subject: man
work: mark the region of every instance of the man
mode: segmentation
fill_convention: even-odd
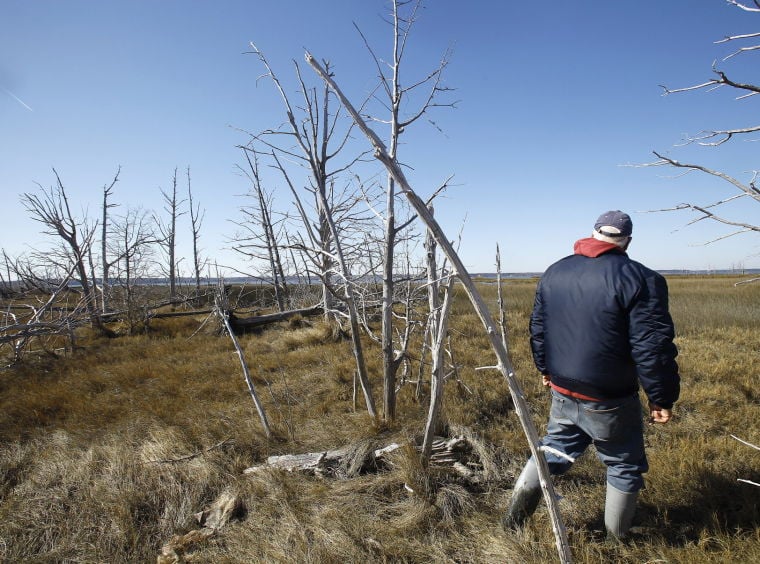
[[[626,251],[631,241],[632,223],[628,215],[620,211],[607,211],[598,218],[591,237],[576,241],[573,254],[550,266],[539,281],[530,323],[531,345],[535,365],[543,376],[543,384],[551,388],[552,402],[547,432],[541,443],[575,459],[593,442],[600,460],[607,465],[607,484],[604,522],[609,536],[623,540],[629,533],[639,491],[644,484],[643,475],[648,469],[644,446],[641,404],[638,397],[639,382],[648,398],[651,423],[667,423],[672,417],[672,406],[678,398],[680,385],[672,320],[668,310],[668,288],[662,276],[628,257]],[[503,520],[506,529],[519,528],[535,510],[542,494],[535,462],[530,459],[517,479],[509,509]],[[545,455],[551,474],[563,474],[573,463],[546,450]]]

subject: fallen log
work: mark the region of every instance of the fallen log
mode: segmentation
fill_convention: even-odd
[[[258,328],[274,323],[287,320],[297,316],[306,317],[320,315],[324,312],[320,304],[311,307],[249,317],[244,318],[235,316],[233,312],[230,315],[230,324],[236,333]]]
[[[147,314],[150,319],[156,319],[169,318],[190,316],[199,315],[207,315],[213,313],[214,309],[205,309],[201,310],[192,310],[180,312],[157,312],[155,313],[151,312]]]
[[[235,315],[234,310],[229,313],[230,319],[230,323],[235,333],[246,332],[244,331],[258,328],[282,321],[286,321],[296,316],[309,317],[323,314],[323,309],[320,305],[310,306],[310,307],[247,317],[239,317]],[[149,311],[146,316],[149,320],[156,319],[162,319],[203,315],[207,315],[213,313],[215,309],[202,309],[200,310],[193,310],[169,312],[157,312]],[[120,312],[110,312],[101,316],[103,319],[113,320],[126,312]]]
[[[331,475],[340,475],[339,469],[343,462],[358,449],[354,446],[348,446],[328,451],[297,454],[290,454],[268,457],[265,464],[244,469],[245,474],[257,473],[267,468],[275,468],[291,472],[296,470],[322,476]],[[381,449],[372,450],[372,457],[376,463],[382,464],[385,455],[399,448],[398,444],[394,443]]]
[[[351,477],[367,469],[393,466],[393,461],[389,455],[402,447],[397,443],[391,443],[379,449],[368,448],[364,445],[351,445],[332,450],[299,454],[288,454],[268,457],[265,463],[245,469],[244,474],[253,474],[272,468],[284,470],[290,472],[299,471],[319,476],[327,476],[341,478]],[[482,468],[469,441],[463,435],[446,439],[438,437],[432,442],[430,465],[438,467],[447,467],[472,483],[480,482],[479,472]],[[421,445],[415,445],[416,450],[421,450]]]

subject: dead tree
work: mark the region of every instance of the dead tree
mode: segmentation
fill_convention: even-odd
[[[326,313],[335,312],[334,301],[339,298],[345,305],[351,329],[352,347],[368,413],[375,419],[376,411],[366,367],[354,294],[356,288],[345,243],[346,232],[340,228],[340,219],[347,226],[350,219],[357,220],[352,211],[358,198],[342,199],[349,204],[339,210],[334,199],[336,178],[364,157],[362,153],[345,158],[343,150],[349,142],[353,123],[342,129],[343,117],[340,106],[334,111],[331,107],[332,95],[326,84],[320,89],[307,87],[298,64],[294,64],[302,105],[299,121],[284,88],[263,54],[255,45],[251,44],[252,53],[256,55],[267,70],[267,75],[275,86],[285,107],[288,123],[282,128],[251,135],[251,144],[242,148],[262,154],[270,154],[291,188],[298,203],[299,211],[310,240],[318,243],[318,248],[302,243],[301,249],[310,251],[320,265],[316,273],[323,283],[323,304]],[[279,156],[298,163],[307,170],[306,191],[312,195],[317,215],[316,227],[317,235],[286,169]],[[342,279],[342,291],[337,293],[333,279],[337,273]],[[335,169],[329,169],[340,157],[344,159]],[[258,149],[256,145],[266,147],[266,151]]]
[[[654,151],[657,161],[636,165],[640,167],[672,167],[686,174],[691,173],[705,174],[731,186],[732,195],[713,201],[701,202],[691,201],[668,208],[650,211],[655,212],[688,210],[696,213],[696,217],[686,224],[691,225],[704,220],[714,221],[728,227],[729,231],[703,243],[708,244],[744,233],[760,233],[760,225],[751,219],[747,220],[731,216],[728,204],[741,200],[750,203],[760,204],[760,190],[757,186],[758,170],[753,171],[748,181],[743,181],[728,173],[695,163],[683,162],[667,155],[661,151]],[[760,93],[760,85],[741,81],[728,71],[718,67],[718,63],[714,61],[712,69],[714,77],[701,83],[679,88],[670,88],[662,85],[664,95],[698,91],[712,91],[729,89],[736,94],[736,100],[744,100]],[[705,130],[693,135],[687,135],[680,145],[685,145],[715,148],[727,145],[730,141],[760,132],[760,125],[745,127]],[[737,46],[723,55],[720,62],[725,65],[735,57],[748,56],[751,52],[760,50],[760,32],[727,36],[715,43]],[[749,13],[760,13],[760,4],[753,2],[749,5],[735,0],[726,0],[729,4]],[[750,218],[754,215],[750,209],[743,217]]]
[[[201,257],[199,248],[200,232],[205,214],[205,211],[201,212],[199,203],[194,203],[191,187],[190,167],[188,166],[186,171],[189,209],[192,237],[193,265],[193,272],[195,280],[195,289],[196,297],[200,295],[200,285],[201,272],[205,265],[206,261]]]
[[[22,203],[33,219],[44,226],[44,233],[56,236],[61,244],[59,252],[39,254],[46,260],[65,271],[69,269],[70,265],[75,265],[76,279],[79,283],[92,326],[107,334],[107,331],[101,321],[95,299],[93,283],[87,269],[87,261],[97,225],[90,224],[86,217],[80,220],[74,216],[71,210],[65,188],[56,170],[52,169],[56,178],[56,185],[47,190],[38,184],[41,194],[25,193],[21,196]]]
[[[381,87],[385,94],[390,115],[384,119],[376,116],[373,120],[390,125],[388,154],[391,159],[397,160],[400,135],[437,105],[454,107],[454,104],[441,104],[436,100],[440,94],[449,90],[440,83],[448,60],[448,53],[435,70],[418,80],[407,81],[408,86],[402,86],[401,74],[402,62],[411,32],[422,6],[421,0],[411,2],[394,0],[392,5],[393,53],[389,64],[385,61],[381,62],[364,35],[358,30],[374,61]],[[385,420],[395,419],[396,399],[395,394],[397,373],[404,356],[395,353],[398,349],[394,342],[394,328],[393,303],[395,299],[395,252],[400,233],[409,226],[410,220],[397,222],[396,213],[397,192],[394,177],[388,173],[386,186],[382,283],[382,309],[381,344],[383,360],[383,403]],[[417,109],[410,111],[403,108],[405,100],[423,89],[427,91],[421,104]]]
[[[253,261],[264,260],[267,265],[267,271],[271,279],[275,297],[275,301],[280,312],[286,310],[287,283],[283,267],[280,250],[282,246],[276,229],[277,225],[273,217],[273,205],[272,196],[263,186],[259,170],[258,157],[254,151],[243,151],[248,165],[248,169],[240,168],[252,184],[247,196],[254,202],[250,205],[243,206],[239,209],[245,218],[235,224],[241,229],[234,237],[233,250]]]
[[[314,253],[320,262],[326,258],[336,265],[337,273],[342,281],[342,293],[338,293],[336,285],[323,281],[325,287],[333,297],[342,302],[346,308],[349,321],[352,349],[356,363],[357,369],[356,373],[360,382],[369,414],[373,419],[377,416],[368,376],[361,337],[361,327],[358,309],[356,302],[357,286],[343,247],[344,242],[339,233],[334,216],[334,211],[326,194],[316,189],[317,202],[319,217],[327,226],[334,251],[330,252],[321,249],[309,248],[302,244],[301,249]],[[305,226],[309,224],[308,216],[302,215]],[[298,207],[301,213],[305,214],[303,207],[299,202]],[[331,183],[330,194],[333,185]]]
[[[109,254],[114,257],[114,266],[116,270],[113,284],[119,286],[122,310],[125,312],[130,332],[146,322],[146,316],[143,307],[147,302],[139,295],[140,281],[149,275],[153,257],[154,245],[160,242],[160,238],[156,237],[147,212],[139,208],[130,208],[125,215],[114,222],[113,231],[113,244],[109,246]]]
[[[23,255],[14,259],[5,254],[7,275],[9,280],[14,280],[10,285],[12,292],[11,296],[21,296],[34,292],[44,295],[51,293],[57,285],[59,280],[63,279],[62,271],[56,262],[47,260],[47,254],[34,252],[29,256]]]
[[[103,189],[101,226],[101,265],[102,269],[101,284],[101,311],[104,313],[108,311],[108,301],[110,289],[110,283],[109,279],[110,271],[116,260],[109,260],[108,249],[109,221],[109,210],[117,205],[109,202],[109,198],[119,177],[121,167],[119,167],[113,180],[110,185],[104,185]]]
[[[184,212],[180,209],[185,200],[180,200],[177,191],[177,168],[175,168],[172,180],[172,187],[170,192],[159,189],[163,198],[165,218],[157,218],[156,222],[159,230],[162,236],[160,245],[163,251],[165,258],[164,272],[168,279],[170,292],[170,300],[174,301],[177,297],[178,262],[176,252],[177,221]]]
[[[410,186],[399,164],[389,157],[385,146],[377,135],[367,124],[338,87],[333,78],[308,51],[305,56],[306,60],[337,96],[363,134],[367,137],[374,149],[375,157],[384,165],[421,219],[434,236],[442,251],[451,264],[453,274],[459,278],[477,314],[483,324],[492,347],[497,357],[498,364],[492,368],[499,370],[506,380],[514,403],[516,412],[528,440],[528,446],[537,464],[540,482],[549,511],[559,555],[563,563],[572,561],[572,557],[566,531],[557,505],[558,501],[539,439],[538,433],[533,422],[521,387],[515,376],[514,369],[503,341],[499,337],[497,328],[485,303],[463,263],[434,217],[430,213],[425,204]]]

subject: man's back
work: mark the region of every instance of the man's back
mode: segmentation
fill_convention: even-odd
[[[672,321],[668,312],[667,284],[662,276],[631,259],[618,247],[591,239],[582,239],[576,246],[576,253],[561,260],[549,267],[539,283],[534,310],[531,319],[531,342],[537,367],[543,373],[550,375],[553,383],[563,388],[597,398],[615,398],[629,395],[637,390],[639,377],[646,388],[666,404],[671,404],[677,397],[677,366],[674,359],[677,353],[672,342],[674,334]]]

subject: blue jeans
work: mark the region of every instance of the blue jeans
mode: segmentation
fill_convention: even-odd
[[[598,457],[607,467],[607,483],[623,492],[638,492],[643,486],[644,482],[642,474],[649,470],[644,448],[642,413],[638,394],[616,399],[597,402],[577,399],[552,391],[552,403],[547,433],[541,441],[542,445],[550,447],[577,459],[592,442],[595,446]],[[551,474],[562,474],[571,468],[572,462],[548,452],[544,452]]]

